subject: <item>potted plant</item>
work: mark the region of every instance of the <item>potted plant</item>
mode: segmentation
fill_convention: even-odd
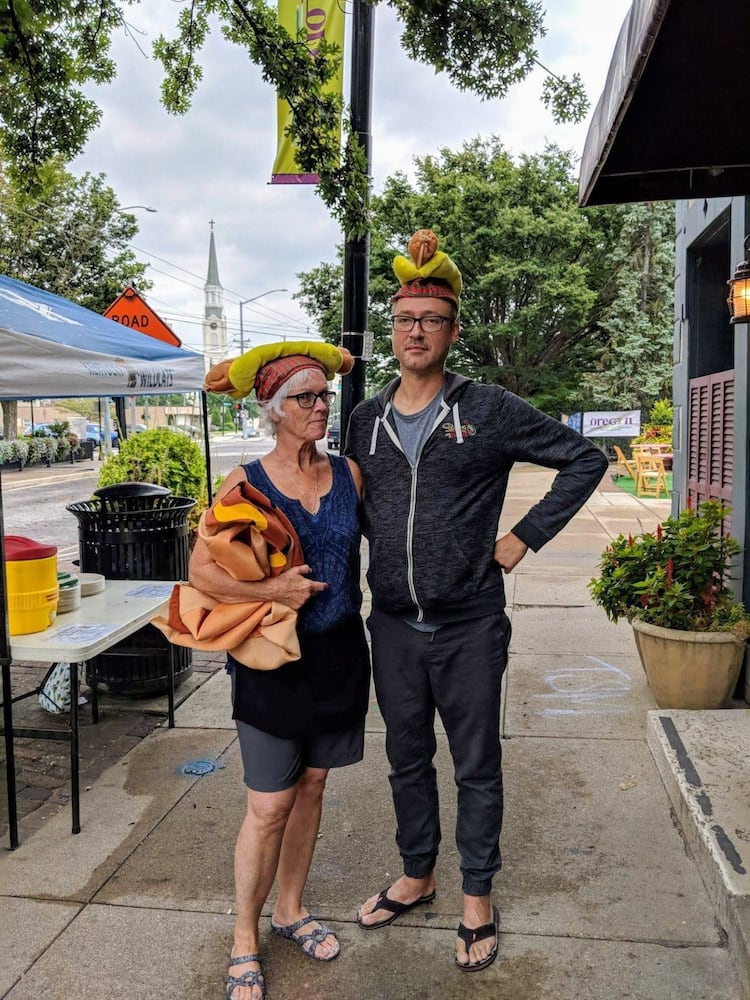
[[[671,401],[665,399],[655,401],[650,411],[648,421],[641,427],[641,434],[632,440],[631,445],[638,444],[657,444],[671,447],[673,431],[673,407]]]
[[[633,627],[636,644],[656,705],[661,708],[709,709],[722,707],[734,691],[742,664],[746,641],[750,635],[750,617],[728,586],[730,562],[742,549],[722,528],[730,510],[719,501],[709,500],[664,521],[655,532],[616,538],[603,554],[598,567],[599,573],[588,584],[594,602],[602,607],[612,622],[625,617]]]

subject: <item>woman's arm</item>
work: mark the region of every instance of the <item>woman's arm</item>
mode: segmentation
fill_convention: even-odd
[[[190,585],[211,597],[224,603],[243,603],[249,601],[278,601],[297,611],[315,593],[325,590],[328,584],[306,578],[311,568],[305,564],[293,567],[276,577],[255,581],[242,581],[236,579],[213,560],[204,541],[198,537],[189,561],[188,576]],[[244,469],[238,468],[227,476],[216,496],[216,500],[220,499],[236,485],[246,480]]]

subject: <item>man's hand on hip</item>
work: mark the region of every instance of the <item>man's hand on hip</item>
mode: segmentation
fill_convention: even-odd
[[[506,573],[511,572],[523,558],[528,550],[528,546],[510,531],[496,540],[494,551],[494,558]]]

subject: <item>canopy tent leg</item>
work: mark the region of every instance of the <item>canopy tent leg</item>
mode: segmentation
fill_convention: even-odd
[[[2,673],[3,723],[4,729],[9,838],[11,850],[19,846],[16,792],[14,744],[9,628],[7,614],[7,594],[5,568],[5,538],[2,497],[2,477],[0,472],[0,602],[2,606],[0,610],[0,666]]]

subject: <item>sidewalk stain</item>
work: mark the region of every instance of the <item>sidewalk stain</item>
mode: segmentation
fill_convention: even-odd
[[[223,767],[220,762],[204,759],[190,761],[178,766],[177,773],[187,776],[201,777],[210,774]]]

